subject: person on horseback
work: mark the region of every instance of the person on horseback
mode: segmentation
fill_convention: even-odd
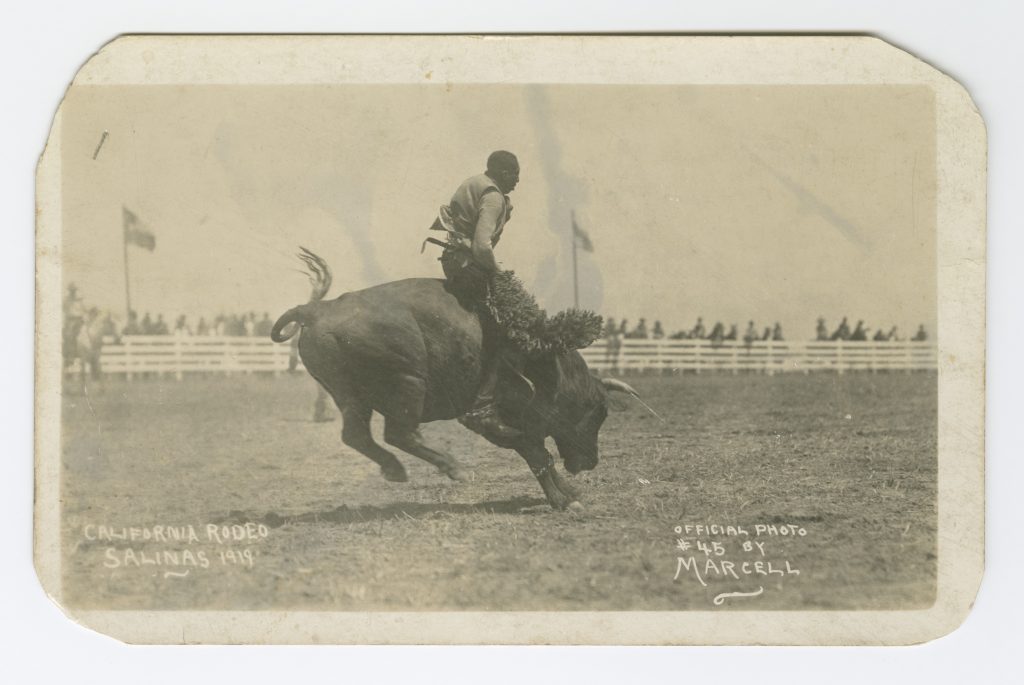
[[[85,309],[82,299],[78,294],[77,287],[73,282],[67,286],[67,293],[63,301],[63,315],[64,319],[63,332],[63,349],[66,365],[75,357],[77,350],[77,339],[85,321]]]
[[[495,405],[495,395],[502,352],[502,331],[486,305],[492,278],[500,271],[493,252],[511,215],[512,207],[508,194],[518,185],[520,169],[516,156],[510,152],[499,150],[489,155],[485,172],[471,177],[462,183],[454,193],[449,204],[442,207],[431,229],[448,233],[440,259],[445,276],[458,297],[468,299],[471,306],[480,313],[483,332],[482,369],[476,397],[470,410],[459,420],[464,426],[482,435],[507,440],[520,436],[520,432],[502,422]]]

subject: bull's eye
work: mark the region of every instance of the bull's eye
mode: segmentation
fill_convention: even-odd
[[[575,426],[576,433],[586,435],[599,429],[607,415],[607,409],[603,404],[599,404],[588,411]]]

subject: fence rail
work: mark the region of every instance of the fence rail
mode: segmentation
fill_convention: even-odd
[[[730,341],[715,344],[707,340],[622,340],[617,346],[601,341],[581,352],[589,365],[594,370],[640,371],[742,372],[759,372],[764,373],[830,371],[841,373],[852,371],[928,371],[937,368],[937,351],[932,342],[757,341],[750,343]]]
[[[598,371],[639,372],[749,372],[766,373],[828,371],[839,373],[854,371],[924,371],[937,369],[937,355],[934,343],[926,342],[759,341],[749,344],[730,341],[714,344],[706,340],[623,340],[616,346],[602,340],[581,351],[590,368]],[[291,350],[288,344],[276,344],[264,338],[225,337],[125,336],[119,344],[108,343],[103,348],[101,366],[104,373],[125,375],[129,379],[138,374],[172,374],[180,378],[187,373],[238,372],[280,372],[288,369]]]
[[[105,344],[102,351],[101,366],[103,372],[109,374],[124,374],[130,379],[137,374],[173,374],[180,378],[186,373],[235,372],[276,372],[285,370],[289,367],[290,348],[262,338],[230,337],[124,336],[119,344]]]

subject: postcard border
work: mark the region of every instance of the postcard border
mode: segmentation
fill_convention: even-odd
[[[985,288],[986,139],[983,121],[966,90],[952,79],[901,50],[873,37],[499,36],[126,36],[109,43],[84,65],[71,85],[432,83],[809,84],[926,84],[935,91],[937,138],[939,436],[937,599],[930,609],[906,611],[485,612],[77,611],[70,617],[99,632],[133,643],[589,644],[914,644],[945,635],[959,626],[969,611],[982,578],[984,559],[984,360]],[[36,470],[35,555],[37,572],[47,593],[61,606],[60,499],[60,202],[61,113],[59,109],[37,172]]]

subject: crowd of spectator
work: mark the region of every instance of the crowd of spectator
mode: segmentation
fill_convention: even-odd
[[[751,319],[741,336],[739,325],[734,323],[728,326],[717,320],[710,329],[706,328],[702,317],[698,317],[692,328],[677,330],[668,335],[661,321],[656,321],[649,327],[645,318],[640,318],[634,327],[627,319],[606,319],[603,337],[614,342],[624,339],[673,340],[699,339],[713,342],[740,341],[749,344],[758,341],[784,341],[783,331],[779,322],[759,328]],[[140,320],[136,312],[132,311],[121,335],[228,336],[247,336],[268,337],[273,323],[266,312],[259,318],[255,312],[217,316],[208,321],[204,316],[192,322],[184,315],[178,316],[172,327],[160,313],[154,317],[147,311]],[[817,321],[815,339],[819,341],[902,341],[897,327],[872,329],[866,326],[864,320],[859,320],[852,330],[845,316],[835,329],[830,331],[823,316]],[[927,341],[928,335],[922,323],[910,341]]]
[[[864,320],[859,320],[851,332],[847,317],[843,317],[837,328],[830,333],[824,317],[818,317],[816,332],[816,341],[866,341],[871,340],[876,342],[895,341],[902,341],[897,326],[893,326],[887,330],[879,327],[872,336],[871,332],[872,328],[866,327]],[[916,342],[928,341],[928,335],[925,327],[922,323],[916,332],[909,340]]]
[[[268,337],[273,323],[266,312],[259,319],[255,311],[241,314],[219,315],[208,321],[205,317],[201,317],[192,324],[185,315],[178,316],[173,326],[169,326],[161,313],[154,318],[147,311],[140,320],[136,311],[131,311],[122,332],[123,336],[140,335],[209,336],[247,336]]]
[[[722,322],[718,321],[708,330],[700,316],[694,325],[691,329],[681,329],[667,335],[661,321],[655,321],[652,328],[648,329],[646,319],[641,318],[635,327],[631,328],[627,319],[623,319],[617,324],[610,318],[606,320],[603,336],[610,340],[633,339],[668,339],[672,340],[693,339],[709,340],[715,342],[743,340],[748,343],[771,340],[778,341],[784,340],[781,324],[776,322],[771,326],[765,326],[762,331],[750,320],[744,333],[740,337],[738,324],[733,324],[727,329]]]
[[[655,321],[652,327],[648,328],[646,319],[642,318],[632,327],[626,318],[617,323],[612,318],[606,319],[603,337],[613,342],[625,339],[668,339],[672,340],[693,339],[709,340],[713,342],[740,341],[749,344],[758,341],[781,341],[785,340],[780,322],[760,328],[751,319],[741,337],[738,324],[732,323],[728,328],[719,320],[708,330],[700,316],[692,328],[679,330],[667,335],[661,321]],[[865,326],[864,320],[859,320],[851,331],[847,318],[843,317],[836,329],[830,333],[824,318],[818,318],[815,339],[819,341],[902,341],[897,327],[893,326],[887,330],[880,328],[871,333],[872,329]],[[910,341],[926,341],[929,337],[922,323]]]

